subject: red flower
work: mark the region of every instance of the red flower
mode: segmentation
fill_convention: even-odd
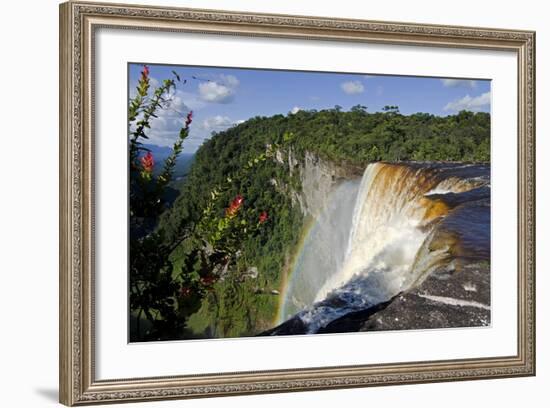
[[[233,204],[238,205],[240,206],[242,203],[244,199],[241,195],[237,195],[233,201]]]
[[[244,199],[241,195],[237,195],[232,201],[229,206],[226,210],[226,217],[231,218],[235,217],[243,203]]]
[[[190,288],[186,286],[181,286],[179,290],[179,292],[180,296],[185,297],[187,297],[191,295],[191,288]]]
[[[212,285],[216,280],[216,277],[213,275],[206,275],[208,276],[201,277],[200,280],[203,285],[208,286]]]
[[[193,111],[189,111],[189,112],[186,117],[185,126],[186,127],[190,127],[188,126],[192,123],[193,117]]]
[[[260,214],[259,219],[259,223],[261,224],[265,222],[269,219],[268,215],[266,211],[264,211]]]
[[[145,80],[148,78],[150,71],[149,72],[149,67],[146,65],[144,65],[141,73],[142,75],[142,79]]]
[[[147,152],[147,154],[140,159],[142,165],[143,171],[147,173],[151,173],[153,169],[154,165],[154,158],[151,152]]]

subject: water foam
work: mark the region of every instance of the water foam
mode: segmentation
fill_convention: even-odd
[[[338,191],[334,203],[320,219],[305,243],[293,277],[294,283],[286,293],[281,322],[296,313],[307,326],[310,333],[314,333],[332,321],[351,312],[362,310],[388,300],[424,279],[431,271],[450,261],[448,246],[432,251],[428,245],[438,221],[447,215],[449,207],[437,197],[430,197],[435,191],[460,192],[476,187],[478,183],[455,177],[442,176],[438,169],[403,164],[373,163],[366,168],[359,186],[347,185],[348,190]],[[349,197],[353,197],[353,211],[350,205]]]

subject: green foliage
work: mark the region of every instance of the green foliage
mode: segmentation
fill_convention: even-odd
[[[131,335],[133,341],[145,338],[171,338],[183,330],[187,315],[199,309],[201,290],[196,290],[183,294],[182,284],[193,284],[184,276],[180,276],[178,280],[173,278],[173,265],[168,261],[172,248],[164,244],[157,234],[151,233],[158,217],[165,207],[164,199],[167,185],[171,180],[176,160],[184,141],[188,135],[191,115],[190,113],[169,156],[164,162],[164,169],[158,176],[154,176],[155,156],[143,146],[142,140],[148,139],[147,132],[158,110],[167,108],[170,102],[169,94],[175,87],[175,80],[166,80],[150,93],[149,67],[144,66],[136,88],[136,96],[129,102],[128,113],[129,128],[130,213],[130,290]]]
[[[382,112],[368,113],[366,106],[358,105],[346,113],[340,106],[320,111],[300,111],[288,116],[257,117],[212,136],[201,147],[172,207],[165,211],[162,198],[188,131],[188,124],[183,128],[163,169],[157,176],[147,169],[147,161],[140,161],[139,153],[144,150],[139,139],[144,139],[157,110],[167,107],[166,96],[179,79],[175,73],[175,80],[166,81],[149,97],[149,85],[146,76],[138,84],[136,97],[129,104],[131,175],[131,232],[131,303],[134,339],[140,340],[200,337],[230,337],[256,334],[271,327],[277,311],[278,297],[275,293],[286,273],[303,225],[303,215],[292,201],[290,192],[301,192],[300,173],[291,169],[286,156],[290,150],[298,160],[309,151],[325,159],[344,165],[363,167],[374,161],[465,161],[486,162],[490,160],[490,114],[465,112],[443,118],[428,114],[401,115],[397,106],[386,106]],[[250,270],[257,270],[257,276],[250,276]],[[265,220],[259,217],[265,212]]]
[[[182,248],[187,242],[179,239],[182,230],[191,225],[198,231],[211,231],[204,235],[208,244],[220,251],[234,254],[222,279],[214,285],[213,290],[205,298],[198,314],[190,317],[188,324],[196,336],[205,335],[221,337],[256,334],[272,325],[277,309],[278,298],[270,292],[279,288],[282,276],[301,229],[302,216],[299,210],[293,207],[289,197],[281,188],[288,188],[293,183],[298,184],[297,177],[291,178],[287,169],[283,169],[273,158],[274,151],[290,146],[295,137],[292,132],[281,133],[274,137],[279,143],[274,143],[271,137],[262,137],[254,128],[241,125],[214,136],[200,148],[178,198],[171,209],[162,216],[159,223],[158,233],[164,237],[166,244],[179,241]],[[243,207],[235,218],[224,217],[232,200],[239,195],[243,200]],[[184,263],[186,255],[179,247],[171,254],[175,263]],[[245,278],[249,268],[258,268],[257,278]],[[268,218],[259,228],[259,214],[266,209]]]
[[[173,146],[172,153],[166,158],[162,172],[155,178],[154,173],[155,162],[153,156],[143,144],[143,140],[148,140],[147,131],[151,126],[151,122],[156,117],[159,110],[168,108],[170,104],[170,93],[176,88],[176,81],[171,79],[164,80],[161,85],[153,90],[149,96],[150,86],[149,69],[145,65],[136,88],[136,96],[129,102],[128,117],[128,123],[130,131],[129,143],[130,177],[130,203],[131,217],[142,222],[132,225],[138,229],[130,232],[137,235],[139,230],[143,230],[143,225],[149,219],[155,219],[166,207],[165,193],[166,187],[171,180],[177,157],[181,153],[184,140],[188,137],[192,114],[188,115],[185,125],[181,128],[179,136]]]
[[[291,172],[285,154],[290,150],[299,158],[309,151],[334,162],[365,167],[369,162],[409,160],[430,161],[490,161],[490,118],[488,114],[465,112],[445,117],[419,113],[411,116],[401,115],[397,106],[388,106],[382,113],[367,113],[367,107],[359,105],[344,113],[340,107],[322,111],[301,111],[289,116],[256,117],[220,133],[214,134],[197,152],[193,166],[173,207],[161,217],[158,231],[167,244],[178,241],[181,248],[187,244],[179,238],[183,226],[213,231],[207,239],[210,245],[222,248],[226,246],[235,254],[222,280],[218,281],[203,299],[200,309],[188,318],[186,336],[227,337],[252,335],[271,327],[277,311],[278,297],[270,292],[280,287],[282,278],[286,273],[303,224],[303,216],[291,201],[289,191],[300,192],[301,182],[297,171]],[[236,221],[222,217],[229,203],[237,194],[243,197],[247,210],[239,214],[241,226],[257,225],[258,209],[269,209],[269,219],[261,233],[231,238],[231,231]],[[184,263],[188,255],[178,247],[171,255],[175,263]],[[246,278],[247,272],[252,267],[259,269],[257,278]],[[284,165],[271,158],[277,149],[283,157]],[[250,157],[258,157],[255,163]]]
[[[339,163],[363,166],[373,161],[452,161],[485,162],[490,161],[490,115],[486,113],[474,113],[465,111],[444,117],[423,113],[408,115],[401,115],[397,106],[388,106],[384,112],[367,113],[367,108],[359,105],[347,112],[342,111],[340,107],[319,111],[300,111],[295,114],[286,116],[280,115],[253,118],[242,124],[213,137],[211,141],[204,146],[199,153],[218,158],[222,164],[222,171],[233,171],[235,166],[234,160],[239,158],[243,151],[260,151],[267,144],[292,144],[295,153],[302,154],[307,150],[311,151],[326,159]],[[201,171],[209,171],[209,165],[204,163]],[[220,156],[211,156],[219,152]]]
[[[234,197],[224,213],[211,212],[215,205],[221,205],[221,192],[227,192],[242,178],[251,178],[248,174],[268,157],[268,151],[249,157],[247,163],[209,192],[202,211],[197,217],[181,218],[174,235],[168,240],[164,239],[163,230],[155,228],[159,215],[164,211],[167,188],[172,178],[177,159],[183,148],[183,143],[189,133],[189,127],[192,122],[192,112],[188,113],[170,154],[165,158],[161,173],[154,173],[155,157],[143,144],[141,140],[148,138],[146,133],[159,110],[168,108],[170,104],[169,93],[175,86],[175,80],[166,80],[149,95],[149,68],[144,66],[135,98],[129,102],[130,155],[130,309],[131,321],[131,341],[176,339],[184,336],[188,317],[200,309],[202,300],[226,272],[240,250],[243,242],[260,233],[268,217],[264,209],[263,216],[252,208],[245,206],[240,196]],[[174,72],[175,79],[179,81],[179,76]]]

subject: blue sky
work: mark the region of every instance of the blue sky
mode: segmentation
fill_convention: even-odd
[[[176,90],[171,97],[171,108],[161,113],[158,119],[153,120],[149,134],[150,143],[168,147],[174,143],[187,111],[193,110],[194,118],[189,137],[184,144],[184,151],[193,153],[213,131],[221,131],[255,116],[270,116],[276,114],[291,114],[301,109],[315,109],[320,110],[340,105],[345,111],[358,104],[367,106],[369,112],[379,111],[386,105],[397,105],[403,114],[422,112],[445,116],[463,110],[490,112],[490,80],[453,79],[357,74],[263,70],[205,67],[155,65],[149,64],[153,87],[164,79],[173,78],[172,69],[187,83],[179,82]],[[143,65],[139,64],[129,64],[129,91],[132,96]]]

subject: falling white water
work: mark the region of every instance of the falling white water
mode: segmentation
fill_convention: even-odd
[[[282,321],[313,304],[320,288],[336,271],[341,269],[346,255],[347,244],[352,222],[352,214],[356,201],[359,183],[358,181],[346,181],[337,187],[329,199],[326,206],[310,229],[302,249],[297,257],[293,277],[292,285],[284,294],[285,298],[280,317]]]
[[[425,195],[427,196],[441,194],[458,193],[478,187],[484,185],[488,185],[488,179],[484,177],[479,177],[468,179],[461,179],[457,177],[450,177],[440,182],[437,186],[429,191]]]
[[[388,296],[398,293],[401,289],[406,275],[414,261],[415,256],[428,233],[418,228],[422,223],[427,211],[418,177],[413,174],[404,174],[411,172],[415,173],[421,170],[412,170],[405,167],[394,167],[398,170],[405,169],[405,172],[388,170],[388,164],[376,163],[368,166],[364,173],[355,207],[345,261],[340,271],[328,279],[316,296],[316,301],[321,301],[333,290],[342,286],[354,277],[365,276],[374,271],[384,271],[386,284],[384,290]]]
[[[307,326],[310,333],[314,333],[332,321],[349,313],[363,310],[389,299],[419,282],[432,271],[452,261],[447,247],[443,246],[433,251],[429,247],[437,221],[443,219],[449,213],[449,207],[436,196],[430,196],[439,192],[461,193],[488,184],[488,180],[475,177],[457,177],[450,174],[455,167],[433,167],[421,165],[374,163],[366,168],[357,191],[346,191],[354,198],[353,213],[350,204],[349,197],[328,209],[307,239],[293,278],[294,284],[286,294],[283,310],[282,320],[286,320],[296,313]],[[461,172],[473,172],[474,168],[465,167]]]

